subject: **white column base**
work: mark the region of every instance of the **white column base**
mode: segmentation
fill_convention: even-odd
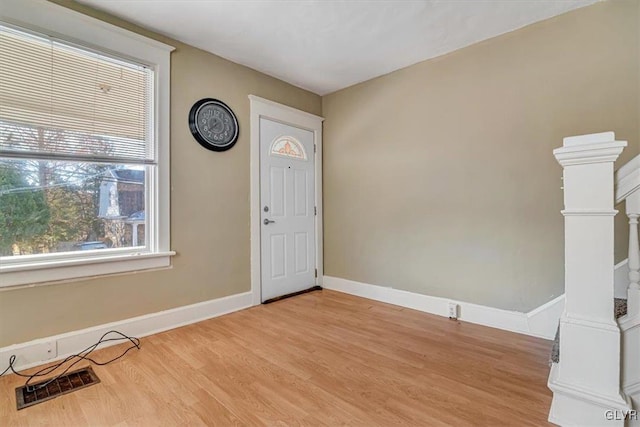
[[[630,399],[622,395],[613,396],[600,394],[596,391],[580,388],[573,385],[565,384],[558,381],[559,365],[554,363],[551,369],[548,385],[554,394],[549,417],[550,422],[563,427],[625,427],[625,415],[629,414],[632,409]]]
[[[574,387],[578,387],[614,399],[621,391],[620,384],[621,336],[619,326],[612,317],[610,322],[597,321],[571,316],[565,313],[560,319],[560,357],[558,377],[558,382]]]

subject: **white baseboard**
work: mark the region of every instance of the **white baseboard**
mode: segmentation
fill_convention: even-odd
[[[346,279],[329,276],[323,276],[323,283],[324,288],[417,310],[446,317],[448,316],[448,304],[453,302],[459,305],[458,319],[464,321],[547,339],[553,339],[564,307],[564,294],[528,313],[506,310],[438,297],[429,296],[386,287],[362,283]]]
[[[20,370],[62,359],[70,355],[75,354],[98,341],[102,335],[110,330],[117,330],[130,336],[143,337],[247,308],[252,306],[252,292],[239,294],[136,317],[0,348],[0,371],[8,366],[10,355],[16,355],[15,368]],[[453,302],[459,304],[459,320],[549,339],[553,339],[564,304],[564,295],[528,313],[504,310],[463,302],[413,293],[387,287],[377,286],[329,276],[323,276],[323,284],[325,288],[442,316],[448,316],[448,303]],[[120,342],[104,343],[105,347]]]
[[[529,335],[550,339],[554,339],[559,324],[559,320],[564,310],[565,304],[565,295],[563,294],[531,311],[526,314],[529,331]]]
[[[252,292],[238,294],[154,313],[101,325],[0,348],[0,372],[8,366],[10,355],[16,355],[15,368],[20,370],[50,362],[63,359],[70,355],[75,354],[96,343],[103,334],[111,330],[117,330],[127,335],[139,338],[226,314],[247,308],[252,306]],[[122,341],[104,343],[100,348],[122,343]]]

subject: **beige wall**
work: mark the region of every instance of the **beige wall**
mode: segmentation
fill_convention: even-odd
[[[178,48],[172,55],[171,84],[171,223],[172,248],[179,254],[173,259],[173,269],[169,270],[125,275],[71,283],[0,292],[0,347],[37,338],[238,293],[250,290],[249,169],[249,93],[261,96],[316,114],[321,114],[321,98],[316,95],[203,51],[147,32],[119,20],[68,1],[56,1],[77,10],[168,43]],[[225,153],[216,153],[205,150],[193,139],[188,129],[187,116],[192,103],[203,97],[214,97],[222,100],[234,110],[239,119],[240,137],[235,147]]]
[[[610,0],[551,19],[432,60],[421,63],[323,97],[324,131],[324,164],[325,274],[434,296],[447,297],[500,308],[527,311],[563,293],[563,235],[561,169],[551,154],[565,136],[611,130],[631,144],[622,157],[622,163],[637,154],[640,142],[638,80],[638,1]],[[622,227],[618,258],[626,244]]]

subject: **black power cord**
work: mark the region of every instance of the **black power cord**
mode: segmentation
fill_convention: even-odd
[[[135,337],[130,337],[118,331],[112,330],[102,335],[98,342],[88,347],[84,350],[76,354],[69,356],[56,364],[44,368],[31,375],[24,374],[14,369],[16,356],[12,355],[9,359],[9,365],[0,375],[1,376],[10,371],[19,376],[28,379],[25,383],[27,391],[31,392],[45,387],[67,373],[70,369],[82,360],[87,360],[98,366],[103,366],[113,362],[121,358],[134,348],[140,349],[140,340]],[[124,341],[126,340],[130,341],[132,345],[126,349],[123,353],[116,357],[105,362],[99,362],[88,356],[101,344],[112,341]],[[42,384],[36,386],[30,385],[31,381],[36,378],[49,375],[73,359],[78,359],[65,368],[61,373]],[[116,334],[120,337],[105,338],[110,334]]]

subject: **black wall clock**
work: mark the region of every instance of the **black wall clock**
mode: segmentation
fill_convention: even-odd
[[[224,151],[230,149],[236,143],[239,133],[239,128],[237,118],[231,109],[224,103],[218,100],[210,98],[206,98],[198,101],[193,105],[189,113],[189,128],[196,141],[205,148],[214,151]]]

